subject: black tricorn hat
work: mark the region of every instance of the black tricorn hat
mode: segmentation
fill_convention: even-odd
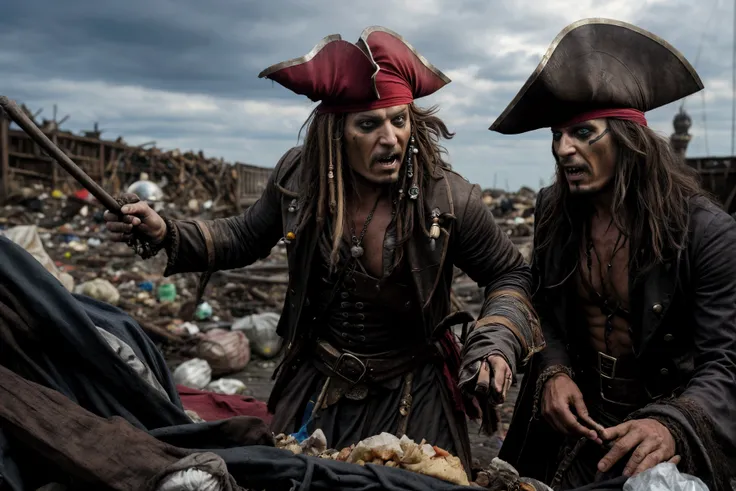
[[[516,134],[561,124],[583,113],[605,109],[634,109],[643,113],[695,93],[704,88],[701,78],[681,53],[663,39],[634,25],[611,19],[591,18],[578,21],[564,28],[553,41],[539,64],[516,96],[489,129],[504,134]]]

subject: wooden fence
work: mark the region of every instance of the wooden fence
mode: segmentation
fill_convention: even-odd
[[[24,132],[11,126],[9,120],[0,110],[0,197],[4,200],[16,189],[38,184],[67,192],[80,188],[78,184]],[[117,168],[116,183],[135,180],[141,172],[148,170],[123,161],[137,147],[132,147],[120,141],[112,141],[55,130],[43,132],[93,179],[110,192],[118,192],[108,186],[110,169]],[[249,206],[255,202],[261,194],[273,169],[241,163],[228,164],[223,165],[232,165],[237,174],[237,194],[241,205]]]

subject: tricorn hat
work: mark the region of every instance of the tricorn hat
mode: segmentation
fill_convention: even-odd
[[[681,53],[663,39],[636,26],[616,20],[592,18],[578,21],[564,28],[553,41],[539,64],[516,96],[489,129],[504,134],[516,134],[547,127],[562,126],[599,117],[617,117],[647,124],[643,113],[697,92],[703,88],[700,77]]]
[[[321,103],[317,110],[321,112],[357,112],[411,103],[416,99],[432,94],[450,82],[449,78],[431,64],[398,34],[384,27],[374,26],[365,29],[355,44],[343,40],[339,34],[330,35],[322,39],[309,53],[304,56],[279,63],[265,69],[259,74],[259,78],[269,78],[298,94],[307,96],[312,101]]]

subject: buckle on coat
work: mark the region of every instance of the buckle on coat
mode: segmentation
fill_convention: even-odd
[[[367,366],[358,357],[352,354],[343,352],[340,355],[332,368],[334,372],[346,381],[354,385],[359,383],[363,378],[367,372]],[[357,378],[353,378],[357,375]]]

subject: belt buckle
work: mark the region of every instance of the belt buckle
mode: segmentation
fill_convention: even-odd
[[[343,352],[340,355],[334,365],[333,370],[334,372],[348,382],[355,385],[359,383],[363,378],[367,372],[367,368],[365,364],[356,356],[350,353]],[[354,360],[359,366],[361,370],[360,376],[354,380],[340,371],[341,364],[346,358]]]
[[[617,358],[607,355],[601,352],[598,352],[598,370],[600,377],[611,379],[615,378],[616,368],[617,362]]]
[[[606,395],[606,388],[604,383],[604,379],[612,380],[615,378],[617,362],[617,358],[611,356],[601,352],[598,352],[598,363],[599,385],[599,389],[601,400],[618,406],[629,406],[629,404],[624,403],[610,399]]]

